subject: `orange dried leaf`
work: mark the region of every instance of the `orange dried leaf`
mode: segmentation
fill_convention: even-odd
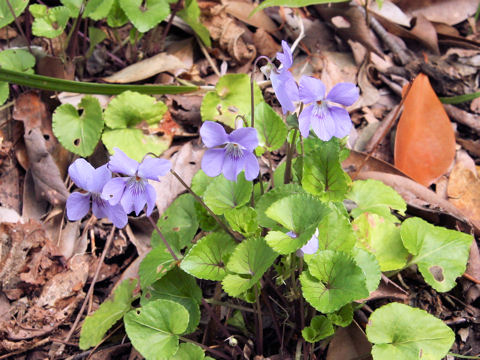
[[[416,77],[404,102],[404,109],[398,124],[395,142],[395,166],[416,181],[423,185],[428,186],[447,171],[455,157],[455,137],[451,123],[442,105],[431,86],[428,77],[421,73]]]

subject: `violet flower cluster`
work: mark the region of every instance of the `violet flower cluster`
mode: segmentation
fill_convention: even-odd
[[[114,154],[108,163],[95,169],[85,159],[78,159],[69,166],[68,173],[75,184],[86,192],[73,192],[67,200],[66,207],[68,219],[74,221],[81,219],[88,213],[91,203],[93,215],[99,218],[109,218],[117,228],[123,228],[128,222],[127,215],[133,211],[138,215],[146,207],[146,215],[150,216],[155,205],[156,193],[152,185],[147,180],[159,181],[160,177],[166,175],[171,168],[171,164],[168,160],[150,157],[145,157],[141,163],[130,158],[118,148],[114,148]],[[112,178],[112,172],[124,175]]]
[[[305,104],[309,104],[300,114],[298,119],[300,132],[304,138],[308,137],[311,127],[319,139],[327,141],[334,137],[342,138],[348,135],[352,127],[351,119],[347,111],[341,107],[332,105],[329,103],[336,103],[345,106],[350,106],[359,98],[359,90],[354,84],[345,82],[336,84],[326,96],[326,87],[321,80],[312,77],[302,76],[298,87],[289,69],[293,63],[293,58],[291,50],[285,41],[282,41],[283,53],[277,53],[277,59],[281,62],[282,66],[279,70],[273,70],[270,75],[272,86],[281,105],[284,114],[288,111],[294,111],[295,107],[294,102],[299,100]]]

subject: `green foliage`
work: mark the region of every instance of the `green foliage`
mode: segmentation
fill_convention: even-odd
[[[23,12],[26,8],[30,0],[8,0],[15,15],[14,17],[10,8],[7,1],[0,1],[0,28],[2,28],[14,21],[16,16],[18,18]]]
[[[128,19],[123,10],[119,4],[120,0],[114,0],[111,8],[109,13],[107,17],[107,24],[112,27],[120,27],[124,25],[128,22]]]
[[[201,360],[205,359],[205,355],[203,349],[198,346],[191,343],[181,343],[178,350],[172,358],[171,356],[169,360]]]
[[[262,102],[255,107],[255,128],[257,129],[259,137],[259,145],[266,147],[268,151],[273,151],[279,149],[285,142],[287,134],[287,128],[282,119],[267,103]]]
[[[127,334],[131,341],[133,346],[148,360],[163,360],[170,357],[176,353],[179,347],[179,340],[178,335],[184,333],[189,323],[189,314],[185,307],[176,302],[161,299],[159,300],[151,301],[140,308],[129,311],[124,318],[125,327]]]
[[[324,199],[336,201],[343,201],[348,190],[351,181],[349,177],[343,170],[340,163],[341,150],[340,145],[337,141],[333,141],[325,142],[318,139],[312,139],[308,138],[304,140],[305,155],[303,169],[302,185],[305,190]]]
[[[88,30],[89,37],[90,43],[89,48],[86,55],[84,56],[87,58],[91,57],[92,54],[95,49],[95,46],[99,44],[104,40],[105,40],[106,36],[105,32],[100,29],[93,27],[89,27]]]
[[[68,150],[83,157],[86,157],[92,154],[101,136],[104,125],[102,114],[102,110],[98,99],[88,95],[83,97],[77,108],[82,109],[81,116],[71,104],[64,104],[58,107],[53,114],[52,121],[53,132],[63,146]]]
[[[25,73],[33,73],[33,68],[35,64],[35,57],[26,50],[18,49],[8,49],[0,52],[0,67],[6,69],[12,70]],[[0,81],[0,105],[2,105],[7,99],[9,95],[9,86],[7,82]],[[0,7],[1,10],[1,4]]]
[[[326,316],[320,315],[316,315],[311,321],[310,325],[302,330],[302,335],[304,339],[308,342],[313,343],[317,342],[334,334],[334,329],[331,321]]]
[[[210,34],[207,28],[201,23],[199,19],[200,15],[200,9],[196,0],[186,0],[183,9],[176,14],[185,21],[194,31],[206,46],[209,47],[211,46]]]
[[[254,14],[258,11],[265,8],[275,6],[282,6],[294,8],[299,7],[305,7],[311,5],[324,4],[331,3],[344,2],[349,0],[266,0],[259,5],[250,15]]]
[[[81,5],[82,7],[83,0],[60,0],[61,4],[68,8],[70,12],[70,16],[75,18],[78,16]]]
[[[200,318],[200,313],[199,304],[201,303],[202,293],[194,277],[176,267],[170,271],[163,277],[150,286],[148,288],[143,294],[141,300],[142,306],[158,299],[170,300],[179,303],[188,311],[189,317],[188,325],[184,333],[192,333],[198,325]]]
[[[160,243],[146,255],[140,264],[138,272],[140,280],[141,288],[144,289],[148,286],[152,284],[166,275],[168,271],[175,267],[176,263],[172,256],[164,244]]]
[[[151,29],[167,18],[170,13],[169,1],[165,0],[148,0],[144,1],[140,0],[119,0],[119,4],[124,13],[139,32],[144,33]]]
[[[349,252],[353,249],[356,239],[352,226],[348,218],[339,208],[342,204],[338,206],[332,205],[329,206],[330,210],[321,220],[318,226],[318,230],[319,250],[333,250]]]
[[[103,338],[107,331],[131,309],[131,304],[134,299],[133,292],[136,286],[137,281],[133,279],[127,279],[120,284],[114,292],[113,297],[102,303],[95,313],[86,317],[81,330],[79,345],[80,349],[85,350],[98,344]]]
[[[257,220],[257,213],[253,208],[244,206],[246,207],[231,209],[225,211],[224,215],[228,223],[233,230],[238,232],[247,237],[250,236],[259,235],[259,228]]]
[[[339,326],[344,327],[348,326],[353,320],[353,308],[351,304],[347,304],[344,306],[339,310],[335,312],[327,314],[328,319],[335,325]],[[368,277],[367,280],[368,282]]]
[[[192,247],[183,260],[180,266],[186,272],[200,279],[220,281],[225,277],[227,273],[225,267],[228,260],[236,245],[233,239],[228,235],[224,233],[211,233],[202,238]]]
[[[381,278],[381,271],[380,266],[375,256],[371,253],[367,251],[360,248],[355,248],[352,252],[353,257],[358,266],[362,269],[366,278],[366,287],[370,293],[374,291],[378,288]]]
[[[268,228],[281,229],[276,222],[266,215],[266,211],[272,204],[281,199],[287,196],[295,194],[305,194],[305,192],[299,185],[295,184],[289,184],[285,185],[278,185],[273,189],[263,195],[256,204],[255,208],[257,212],[257,217],[259,225]]]
[[[29,7],[30,12],[34,18],[34,21],[32,25],[32,33],[37,36],[51,38],[57,37],[63,32],[70,17],[70,12],[69,8],[62,6],[48,8],[44,5],[34,4]]]
[[[408,253],[403,244],[400,235],[400,229],[393,223],[375,214],[363,213],[353,221],[353,228],[355,229],[357,237],[357,246],[366,250],[374,254],[378,261],[382,271],[398,270],[404,267],[407,261]]]
[[[410,307],[406,305],[398,303],[391,303],[380,308],[373,312],[367,325],[366,332],[369,341],[373,343],[372,353],[374,360],[381,360],[385,359],[398,360],[409,360],[419,359],[440,360],[446,355],[455,340],[455,336],[452,330],[440,320],[420,309]]]
[[[370,180],[361,180],[353,182],[352,190],[345,196],[356,203],[357,207],[353,209],[351,213],[354,218],[365,212],[376,214],[392,222],[400,222],[393,214],[392,216],[390,209],[398,210],[400,214],[404,215],[406,210],[406,204],[402,197],[392,188],[382,183],[381,181],[369,179]]]
[[[269,246],[281,254],[288,254],[295,251],[307,243],[314,233],[318,224],[323,217],[327,215],[330,210],[324,203],[308,194],[295,194],[284,198],[273,203],[266,211],[266,215],[294,233],[294,238],[279,231],[270,231],[265,238]]]
[[[227,210],[239,207],[246,204],[250,199],[253,186],[251,182],[246,180],[242,172],[238,177],[236,182],[227,180],[223,175],[218,176],[211,181],[204,194],[204,201],[209,208],[216,214],[221,215]]]
[[[308,270],[303,272],[300,277],[302,288],[304,298],[317,310],[324,313],[329,313],[337,310],[356,299],[366,298],[369,294],[366,284],[366,279],[364,273],[351,256],[343,252],[328,250],[322,250],[313,255],[305,256],[305,260],[308,265]]]
[[[264,239],[260,237],[246,239],[238,245],[233,252],[227,264],[227,271],[228,275],[223,279],[222,284],[223,288],[230,296],[237,297],[249,289],[257,283],[270,266],[271,266],[278,255],[268,246]]]
[[[195,200],[191,194],[183,194],[176,199],[159,218],[157,225],[171,246],[175,249],[179,251],[185,247],[190,245],[198,229],[199,225],[194,206]],[[152,247],[155,247],[164,243],[156,232],[153,232],[151,240]]]
[[[408,264],[417,264],[419,270],[422,274],[426,282],[439,292],[445,292],[451,290],[456,284],[455,279],[463,274],[465,270],[473,237],[467,234],[434,226],[419,218],[409,218],[402,223],[400,234],[404,245],[413,257]]]
[[[198,196],[203,196],[205,191],[210,183],[211,183],[211,179],[208,175],[207,176],[203,170],[199,170],[195,175],[192,180],[191,190],[192,189]]]
[[[168,148],[171,140],[154,135],[144,134],[143,128],[156,127],[166,113],[167,109],[165,104],[150,96],[130,91],[125,91],[110,102],[104,113],[104,120],[107,127],[102,136],[102,140],[109,152],[113,153],[113,148],[118,147],[130,157],[140,162],[145,154],[149,152],[159,155]]]
[[[88,17],[96,21],[100,20],[106,17],[109,13],[112,7],[114,0],[89,0],[86,5],[83,15],[83,18]]]
[[[235,119],[238,114],[244,116],[250,113],[251,100],[250,95],[250,77],[246,74],[228,74],[223,76],[218,80],[215,91],[210,91],[204,97],[201,106],[201,115],[203,121],[216,121],[221,122],[235,129]],[[260,89],[256,83],[254,83],[254,92],[255,100],[254,104],[257,105],[264,100]]]

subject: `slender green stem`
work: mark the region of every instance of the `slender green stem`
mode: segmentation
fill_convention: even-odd
[[[194,197],[216,221],[222,228],[225,232],[231,236],[234,240],[238,242],[242,240],[241,239],[237,237],[233,231],[208,207],[204,202],[183,180],[172,168],[170,171],[185,188],[188,192],[194,196]]]
[[[298,130],[296,129],[295,128],[292,138],[291,144],[287,147],[287,151],[286,166],[284,177],[284,184],[287,184],[291,182],[292,172],[292,159],[295,148],[296,137],[297,135]]]
[[[78,32],[78,25],[80,20],[81,20],[86,4],[87,0],[83,0],[79,10],[78,16],[75,19],[73,24],[68,33],[67,37],[63,46],[63,49],[68,49],[73,35],[76,32]],[[72,58],[74,55],[74,50],[76,49],[72,49],[72,53],[70,55]]]
[[[147,216],[147,217],[149,221],[152,225],[156,231],[159,235],[161,239],[165,245],[167,249],[172,256],[175,261],[177,261],[179,260],[175,253],[164,236],[161,231],[151,217],[152,216]]]
[[[59,91],[64,91],[85,94],[95,94],[116,95],[128,90],[138,92],[144,94],[175,94],[191,92],[198,90],[198,87],[194,86],[157,85],[130,85],[108,84],[92,83],[67,80],[44,76],[24,73],[5,69],[0,67],[0,81],[4,81],[20,85],[44,90]]]

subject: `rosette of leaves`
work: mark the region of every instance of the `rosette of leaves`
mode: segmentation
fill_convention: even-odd
[[[171,142],[171,138],[166,136],[159,136],[149,132],[154,132],[158,125],[162,120],[167,110],[166,106],[162,101],[157,101],[151,96],[145,95],[130,91],[126,91],[119,95],[110,102],[104,113],[104,120],[107,127],[102,134],[102,141],[110,152],[113,153],[113,148],[118,147],[130,157],[139,161],[149,152],[159,155],[168,148]]]
[[[33,74],[33,68],[35,64],[35,57],[26,50],[18,49],[8,49],[0,52],[0,67],[10,70],[27,73],[29,74]],[[0,106],[8,99],[9,93],[9,87],[8,83],[2,81],[0,84]]]

